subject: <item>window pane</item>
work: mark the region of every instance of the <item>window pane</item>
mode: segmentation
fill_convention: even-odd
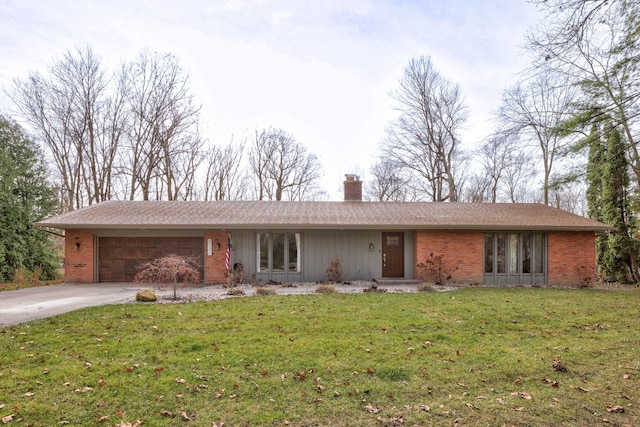
[[[258,271],[262,272],[266,272],[269,268],[268,261],[268,242],[269,244],[268,234],[264,233],[264,234],[257,234],[258,244]]]
[[[542,234],[534,234],[534,244],[535,264],[533,273],[543,273],[543,264],[544,244],[543,246],[544,239]]]
[[[299,233],[288,233],[289,244],[288,263],[290,272],[296,272],[300,271],[299,266],[299,261],[298,257],[299,251],[298,247],[299,241]]]
[[[285,250],[285,233],[272,233],[272,271],[277,272],[285,272],[285,260],[284,256]]]
[[[518,273],[518,253],[519,251],[518,246],[519,238],[518,234],[509,234],[509,254],[510,252],[509,261],[509,271],[512,275]]]
[[[502,233],[498,233],[496,237],[497,237],[496,241],[497,263],[497,273],[506,273],[506,261],[505,256],[506,258],[506,234]]]
[[[491,233],[486,233],[485,236],[485,273],[493,273],[493,240],[494,235]]]
[[[532,242],[532,234],[522,234],[522,273],[527,274],[531,274],[531,264]]]

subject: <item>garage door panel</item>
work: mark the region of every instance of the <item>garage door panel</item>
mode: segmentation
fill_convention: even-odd
[[[127,247],[126,249],[126,253],[125,258],[128,259],[149,259],[150,257],[150,252],[148,248],[142,247]]]
[[[169,247],[177,247],[178,245],[178,238],[176,237],[167,237],[163,238],[163,245]]]
[[[162,249],[160,248],[150,248],[149,253],[149,257],[152,259],[154,259],[162,257],[164,254]]]
[[[182,256],[184,256],[191,257],[199,255],[195,253],[194,252],[191,248],[177,248],[177,255]]]
[[[203,237],[101,237],[99,241],[98,272],[100,281],[132,281],[140,265],[169,254],[197,257],[200,265],[200,272],[202,279],[204,276],[204,269],[202,263],[202,257],[204,249]]]
[[[163,238],[161,237],[151,237],[153,238],[149,238],[149,243],[151,247],[161,247],[164,243]]]

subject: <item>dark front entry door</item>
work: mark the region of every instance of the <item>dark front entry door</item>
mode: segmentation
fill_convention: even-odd
[[[404,277],[404,255],[403,232],[382,232],[382,265],[383,263],[382,274],[383,277]]]

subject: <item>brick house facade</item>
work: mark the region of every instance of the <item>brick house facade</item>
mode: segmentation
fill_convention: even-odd
[[[65,231],[65,282],[90,283],[95,281],[94,267],[95,263],[94,238],[94,234],[89,231],[75,230],[71,229]]]
[[[208,284],[227,282],[233,274],[233,265],[241,266],[245,281],[317,282],[325,280],[327,268],[336,259],[340,259],[344,268],[343,277],[348,280],[369,280],[388,277],[471,284],[567,286],[580,286],[596,279],[595,235],[612,229],[607,225],[540,204],[498,204],[361,202],[362,181],[350,174],[345,181],[345,201],[339,202],[161,202],[115,201],[105,202],[42,221],[35,225],[65,230],[65,277],[67,282],[131,281],[137,265],[167,253],[195,256],[200,260],[203,281]],[[227,243],[232,239],[233,243],[227,268]]]

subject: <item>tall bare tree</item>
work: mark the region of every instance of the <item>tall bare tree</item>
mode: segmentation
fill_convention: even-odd
[[[199,107],[194,106],[193,98],[189,91],[188,76],[181,70],[174,56],[143,52],[136,61],[123,64],[119,73],[108,75],[91,48],[87,47],[73,52],[69,51],[49,68],[45,74],[33,73],[25,80],[16,79],[13,90],[9,94],[38,138],[43,141],[55,164],[55,171],[62,200],[62,210],[69,210],[116,197],[135,199],[189,199],[194,197],[196,171],[203,159],[202,140],[198,131]]]
[[[635,180],[640,185],[640,156],[637,129],[640,123],[640,2],[629,0],[532,0],[545,14],[542,25],[529,35],[529,46],[535,54],[537,70],[551,67],[565,74],[573,85],[581,89],[581,96],[574,109],[575,117],[572,124],[587,135],[592,124],[607,119],[615,125],[611,129],[620,128],[627,146],[630,164],[635,174]]]
[[[569,117],[570,107],[576,96],[575,90],[549,71],[535,76],[531,79],[505,91],[499,113],[502,125],[512,133],[517,134],[524,145],[530,148],[532,154],[541,159],[543,176],[543,202],[549,205],[549,192],[554,163],[559,156],[565,151],[571,141],[566,135],[560,131]]]
[[[382,156],[378,158],[377,162],[371,166],[370,171],[371,178],[366,185],[366,192],[368,199],[379,201],[391,201],[395,202],[411,200],[413,195],[410,191],[409,182],[409,178],[404,172],[402,166],[394,163],[390,158]]]
[[[103,71],[100,60],[90,47],[65,52],[62,58],[50,66],[46,74],[33,73],[25,80],[15,79],[13,92],[8,93],[39,139],[44,142],[55,163],[64,200],[63,209],[70,210],[111,198],[111,181],[117,151],[121,144],[123,122],[122,85],[109,89],[110,80]]]
[[[462,160],[459,133],[468,116],[459,87],[446,79],[434,68],[429,56],[410,60],[399,83],[399,88],[390,94],[397,103],[397,109],[400,115],[388,128],[386,137],[383,142],[382,150],[388,158],[412,172],[415,179],[411,181],[415,189],[423,192],[432,201],[457,201],[459,171],[456,170]]]
[[[281,129],[273,128],[266,128],[260,132],[256,130],[249,156],[249,164],[256,183],[256,192],[258,200],[312,200],[319,197],[317,182],[321,175],[321,166],[316,156],[308,152],[305,146],[296,142],[294,138]]]
[[[194,101],[189,89],[189,79],[179,65],[176,57],[170,54],[161,54],[145,51],[136,59],[123,68],[128,90],[127,106],[130,112],[128,156],[123,163],[122,173],[129,177],[129,199],[133,200],[140,197],[145,200],[152,198],[174,200],[181,198],[190,198],[192,194],[192,179],[198,166],[203,161],[202,148],[203,142],[198,131],[200,108],[194,105]]]
[[[246,169],[243,163],[243,157],[245,150],[245,143],[234,144],[232,139],[230,143],[223,147],[219,146],[213,146],[206,152],[206,170],[204,182],[203,195],[204,200],[243,200],[247,195],[248,184],[247,179]]]

